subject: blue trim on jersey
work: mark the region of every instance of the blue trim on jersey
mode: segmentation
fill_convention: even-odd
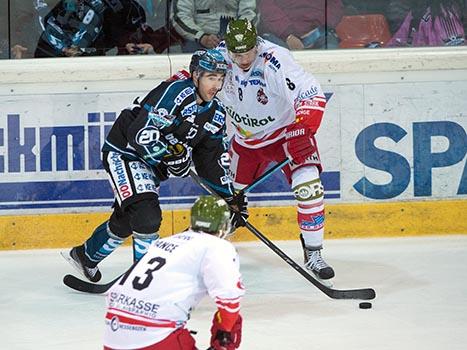
[[[204,112],[209,109],[212,105],[214,100],[212,100],[208,102],[203,106],[199,105],[198,110],[198,114],[200,114]]]

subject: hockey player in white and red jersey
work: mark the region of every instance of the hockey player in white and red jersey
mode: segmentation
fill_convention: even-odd
[[[236,350],[241,343],[242,320],[240,313],[240,299],[245,294],[239,270],[239,259],[234,247],[231,243],[224,239],[230,232],[230,212],[225,201],[211,196],[201,196],[191,208],[191,228],[183,232],[153,242],[145,256],[124,275],[109,291],[107,297],[107,312],[105,318],[104,349],[177,350],[196,350],[195,341],[185,326],[193,309],[204,296],[208,295],[215,301],[217,308],[212,321],[210,345],[213,350]]]
[[[293,161],[282,168],[298,203],[298,224],[301,232],[300,237],[304,251],[306,268],[323,280],[334,278],[334,270],[326,263],[321,255],[324,232],[324,191],[320,178],[322,167],[315,137],[325,110],[326,100],[320,85],[315,78],[295,62],[289,50],[274,44],[257,36],[256,29],[248,19],[230,20],[224,40],[218,47],[226,60],[229,67],[220,97],[226,109],[235,130],[230,150],[232,159],[231,164],[235,187],[241,188],[251,183],[262,174],[270,163],[283,161],[287,156]]]

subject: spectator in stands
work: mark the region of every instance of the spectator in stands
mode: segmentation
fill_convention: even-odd
[[[40,23],[40,18],[39,9],[46,8],[47,4],[42,0],[26,0],[22,1],[9,1],[9,12],[6,0],[0,9],[0,17],[1,29],[5,34],[2,35],[4,39],[3,44],[3,55],[7,59],[10,53],[12,58],[26,58],[33,57],[34,49],[38,39],[41,34],[42,30]],[[10,43],[7,42],[9,37]]]
[[[337,48],[338,42],[334,29],[339,22],[343,14],[343,5],[341,0],[328,0],[327,5],[327,26],[328,32],[326,36],[325,2],[321,0],[290,0],[286,1],[278,0],[259,0],[260,26],[259,31],[264,38],[277,44],[292,50],[315,48]]]
[[[223,38],[229,20],[232,19],[244,18],[256,23],[256,0],[237,0],[233,1],[225,0],[173,0],[173,3],[171,16],[173,25],[177,32],[183,37],[182,52],[193,52],[202,48],[215,48]]]
[[[354,15],[377,14],[381,14],[385,16],[388,4],[388,0],[370,0],[372,1],[364,0],[342,0],[344,7],[344,15]]]
[[[387,15],[390,26],[394,34],[386,46],[390,47],[411,46],[452,46],[465,45],[465,19],[466,9],[464,0],[391,0],[388,7]]]
[[[65,57],[85,55],[103,55],[108,51],[116,47],[119,54],[125,54],[148,53],[152,46],[142,41],[145,19],[144,9],[133,0],[60,0],[57,4],[44,18],[44,31],[39,40],[34,57]]]
[[[151,44],[155,53],[161,53],[169,49],[170,46],[181,43],[183,39],[173,27],[167,16],[170,11],[171,0],[137,0],[139,4],[143,7],[146,15],[146,25],[143,27],[141,40]]]

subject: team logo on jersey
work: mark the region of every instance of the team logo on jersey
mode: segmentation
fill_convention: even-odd
[[[263,89],[260,87],[257,92],[257,101],[262,104],[265,105],[268,103],[268,98],[266,94],[265,94]]]
[[[172,124],[176,117],[172,115],[169,115],[167,110],[163,108],[156,109],[154,106],[152,111],[148,113],[148,117],[157,128],[164,128],[169,126]]]

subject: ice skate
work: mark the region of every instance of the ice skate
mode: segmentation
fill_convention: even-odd
[[[301,241],[304,253],[304,265],[306,269],[314,274],[317,278],[323,282],[326,282],[326,285],[331,284],[328,280],[334,277],[335,275],[333,268],[327,264],[321,255],[322,246],[316,247],[312,247],[306,246],[301,235]]]
[[[70,251],[60,253],[73,267],[85,277],[92,282],[97,282],[101,279],[102,275],[97,266],[93,267],[86,266],[86,262],[84,254],[84,248],[81,246],[72,248]]]

